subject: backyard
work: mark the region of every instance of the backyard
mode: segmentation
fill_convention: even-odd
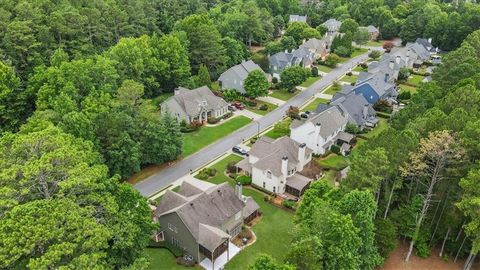
[[[296,95],[301,91],[297,90],[293,91],[295,92],[291,92],[285,89],[281,89],[277,90],[273,90],[273,91],[269,96],[285,101],[287,101],[291,98]]]
[[[190,155],[196,152],[202,148],[214,142],[219,139],[228,135],[234,131],[246,125],[252,121],[250,118],[243,116],[238,116],[231,119],[225,120],[225,122],[217,126],[211,127],[206,126],[202,127],[198,130],[190,133],[185,133],[183,143],[182,156],[185,157]]]
[[[422,81],[424,78],[425,77],[420,75],[414,74],[412,74],[410,78],[407,81],[407,83],[415,86],[419,86],[422,82]]]
[[[147,269],[154,270],[167,270],[165,269],[171,270],[202,269],[199,265],[192,268],[190,267],[185,267],[177,264],[175,259],[171,252],[164,248],[147,248],[145,251],[146,255],[150,262],[149,268]]]
[[[255,101],[257,105],[254,107],[247,106],[246,108],[250,111],[260,115],[265,115],[272,111],[278,107],[277,105],[262,101],[258,100]],[[262,110],[259,108],[263,105],[265,105],[267,106],[267,110]]]
[[[376,136],[388,128],[388,120],[384,118],[380,118],[379,116],[379,122],[378,122],[376,127],[367,133],[362,135],[366,138],[368,139],[372,138]]]
[[[399,86],[401,90],[401,92],[406,91],[410,92],[412,95],[417,92],[417,87],[412,86],[403,84],[400,84]]]
[[[348,158],[344,156],[335,154],[336,153],[332,153],[325,158],[318,159],[317,162],[320,166],[326,169],[332,169],[338,171],[343,169],[348,166]]]
[[[309,103],[303,108],[303,111],[315,111],[318,105],[321,104],[326,104],[330,101],[329,100],[321,98],[316,98]]]

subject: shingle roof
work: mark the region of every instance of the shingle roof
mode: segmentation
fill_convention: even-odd
[[[247,60],[249,61],[244,61],[241,63],[230,68],[226,71],[221,74],[219,78],[219,80],[223,80],[221,78],[224,76],[228,76],[229,73],[232,72],[236,73],[240,79],[241,80],[245,80],[250,72],[255,70],[259,70],[263,72],[263,70],[255,63],[251,60]]]
[[[299,174],[294,174],[294,175],[288,178],[286,182],[287,185],[300,191],[308,185],[313,180]]]
[[[258,204],[257,204],[253,198],[249,197],[248,196],[245,200],[245,206],[243,210],[243,217],[245,218],[249,216],[260,208]]]
[[[285,68],[285,67],[291,63],[293,56],[294,58],[293,54],[282,51],[268,57],[269,61],[269,62],[271,65],[279,67],[281,69]]]
[[[369,118],[374,116],[375,112],[373,108],[363,96],[362,94],[356,94],[353,92],[346,96],[342,96],[337,98],[334,98],[330,104],[332,106],[336,106],[342,111],[344,115],[348,113],[349,122],[353,122],[360,126],[364,125],[369,119],[365,119],[363,112],[365,105],[368,106],[368,112]]]
[[[314,125],[319,124],[321,125],[320,132],[320,136],[326,140],[330,136],[341,127],[347,124],[347,119],[345,118],[337,107],[331,107],[319,113],[313,113],[307,120],[303,122],[298,120],[292,122],[291,128],[296,128],[306,123],[313,123]]]
[[[204,247],[211,251],[213,251],[221,244],[227,239],[229,239],[229,235],[223,231],[215,227],[210,226],[202,223],[199,223],[199,229],[198,227],[199,234],[198,239],[198,243]]]
[[[185,111],[187,115],[192,116],[197,116],[202,109],[203,108],[207,110],[219,109],[223,107],[228,105],[222,98],[215,96],[211,90],[207,86],[203,86],[198,88],[191,90],[181,87],[177,88],[177,94],[171,97],[170,97],[168,101],[172,100],[176,101],[181,108]]]
[[[311,38],[307,40],[307,41],[300,45],[300,47],[304,47],[314,51],[317,53],[326,53],[326,45],[327,45],[325,40],[321,40],[316,38]]]
[[[379,32],[379,31],[376,27],[372,25],[369,25],[366,27],[368,32],[371,33]]]
[[[339,30],[341,26],[342,22],[337,20],[333,18],[332,18],[330,19],[329,19],[322,24],[323,25],[331,32],[335,32]]]
[[[420,59],[421,60],[425,61],[425,60],[429,59],[430,55],[430,52],[426,50],[426,48],[422,45],[418,43],[407,43],[406,45],[406,49],[407,48],[414,51]]]
[[[287,136],[281,137],[273,141],[263,136],[255,142],[255,143],[251,148],[249,154],[260,159],[251,166],[264,170],[270,170],[274,176],[279,176],[282,174],[281,169],[282,159],[285,155],[288,159],[288,170],[291,170],[296,167],[298,163],[299,143]],[[305,155],[306,157],[314,151],[306,146]]]

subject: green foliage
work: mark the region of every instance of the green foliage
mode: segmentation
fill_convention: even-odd
[[[346,34],[342,36],[336,36],[333,40],[331,45],[331,49],[335,54],[339,54],[340,55],[336,50],[340,49],[341,53],[345,52],[344,57],[348,57],[352,54],[353,50],[352,43],[352,35],[350,34]]]
[[[407,80],[410,75],[410,70],[406,67],[401,67],[399,71],[398,80]]]
[[[295,41],[297,45],[301,44],[304,39],[313,38],[321,38],[321,36],[319,32],[315,29],[310,27],[307,23],[303,22],[293,22],[291,23],[290,23],[285,32],[284,36],[292,37]]]
[[[363,45],[367,43],[370,39],[370,35],[367,29],[365,28],[359,28],[353,35],[353,41],[355,41],[355,43],[359,45]]]
[[[265,75],[262,71],[258,70],[253,70],[255,71],[250,72],[245,80],[244,85],[245,90],[247,95],[252,98],[256,98],[262,96],[266,96],[268,93],[268,89],[270,85]]]
[[[248,266],[248,270],[293,270],[296,268],[290,265],[284,264],[279,263],[272,258],[271,256],[265,254],[261,254],[256,260],[254,264]]]
[[[335,51],[336,54],[342,57],[349,57],[351,54],[350,48],[349,50],[348,48],[343,46],[340,46],[336,48]]]
[[[4,131],[15,131],[28,115],[31,109],[26,103],[27,102],[28,94],[20,88],[21,84],[20,79],[17,77],[13,68],[0,61],[0,133]]]
[[[196,78],[196,86],[199,87],[205,86],[210,87],[211,83],[211,79],[210,74],[208,69],[205,65],[201,64]]]
[[[231,102],[238,99],[239,97],[239,96],[238,92],[234,89],[226,89],[228,90],[224,90],[222,93],[224,100],[228,102]]]
[[[381,52],[377,50],[372,50],[369,54],[368,56],[373,59],[375,60],[379,58],[381,56]]]
[[[325,62],[324,62],[326,66],[333,68],[335,68],[340,61],[341,60],[339,56],[338,55],[334,53],[330,53],[326,58]]]
[[[319,76],[319,72],[317,67],[315,66],[314,67],[313,66],[311,70],[311,74],[313,77],[317,77]]]
[[[240,175],[236,178],[236,182],[240,183],[242,185],[250,185],[252,182],[252,178],[253,177],[244,175]]]
[[[295,209],[296,205],[297,204],[293,201],[285,200],[282,201],[282,206],[283,206],[289,209]]]
[[[358,31],[359,25],[354,19],[350,19],[350,18],[343,21],[341,26],[339,32],[344,33],[354,34],[355,33]]]
[[[355,124],[351,123],[347,123],[345,130],[347,132],[353,134],[358,134],[360,131],[359,127]]]
[[[323,259],[323,249],[322,243],[318,237],[314,236],[308,236],[298,241],[293,243],[287,255],[286,262],[297,267],[297,269],[318,269],[318,267],[321,263]]]
[[[397,229],[390,219],[382,219],[380,218],[375,220],[375,226],[376,230],[375,239],[375,243],[378,249],[380,256],[385,259],[388,258],[389,254],[397,247],[397,237],[398,239]]]
[[[281,49],[275,52],[283,51],[281,50],[286,50],[291,51],[297,48],[297,45],[295,39],[291,36],[284,36],[280,41],[281,46],[280,47]]]
[[[412,95],[410,91],[402,91],[398,96],[399,99],[402,100],[406,100],[410,99]]]
[[[285,69],[284,69],[280,76],[281,78],[281,83],[283,87],[290,90],[304,82],[310,75],[310,71],[307,69],[303,67],[299,66],[292,66]]]
[[[245,46],[240,42],[230,37],[225,37],[222,39],[222,43],[225,48],[226,52],[226,56],[228,57],[226,64],[229,67],[233,66],[239,63],[247,57],[248,53],[248,52]]]

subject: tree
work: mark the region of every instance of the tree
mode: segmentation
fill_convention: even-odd
[[[300,112],[299,108],[294,106],[290,106],[287,111],[286,114],[289,118],[293,120],[296,119],[300,119],[299,112],[300,114]]]
[[[435,193],[434,189],[439,181],[441,181],[446,165],[451,163],[453,160],[461,158],[461,150],[455,146],[455,138],[447,131],[437,131],[429,134],[428,138],[422,139],[418,151],[410,154],[410,163],[401,168],[402,174],[406,177],[414,177],[421,183],[427,187],[427,190],[423,198],[422,206],[420,214],[417,219],[415,229],[405,261],[409,261],[414,245],[419,235],[421,225],[428,212],[432,198]]]
[[[12,131],[16,130],[28,114],[29,112],[29,106],[26,105],[26,93],[20,89],[21,81],[16,75],[13,69],[0,61],[0,132],[5,131]]]
[[[399,71],[398,80],[407,80],[409,78],[410,74],[410,70],[406,67],[401,67]]]
[[[352,34],[352,35],[358,31],[359,25],[354,19],[350,19],[350,18],[343,21],[341,26],[339,30],[342,33],[347,33]]]
[[[384,48],[386,52],[390,52],[393,47],[394,47],[394,43],[390,41],[385,41],[382,46],[383,48],[383,50]]]
[[[340,46],[335,49],[335,54],[339,55],[337,56],[345,57],[349,57],[351,54],[351,50],[346,47],[342,46]]]
[[[297,45],[293,37],[289,36],[285,36],[280,40],[281,48],[282,50],[286,50],[290,51],[296,48],[297,46]],[[280,49],[279,51],[281,51]]]
[[[259,70],[255,70],[251,72],[250,72],[245,80],[244,84],[245,90],[247,95],[252,98],[256,98],[262,96],[266,96],[268,93],[269,83],[263,72]]]
[[[373,50],[369,53],[369,57],[375,60],[379,58],[381,56],[381,52],[377,50]]]
[[[376,233],[375,234],[375,244],[381,257],[385,259],[388,258],[389,254],[396,248],[398,235],[397,234],[397,229],[390,219],[376,219],[375,222]]]
[[[323,258],[323,246],[319,238],[315,236],[307,236],[293,243],[286,256],[286,262],[294,266],[298,269],[309,270],[318,269],[319,265],[321,265]]]
[[[310,27],[307,23],[303,22],[291,22],[285,32],[284,36],[288,36],[293,38],[295,41],[297,45],[301,44],[304,39],[313,38],[321,38],[321,36],[319,32],[315,29]]]
[[[265,254],[261,254],[255,261],[253,264],[248,266],[248,270],[295,270],[295,267],[289,265],[283,264],[277,262],[270,256]]]
[[[330,53],[326,58],[325,60],[325,64],[326,66],[334,68],[340,61],[341,60],[339,56],[334,53]]]
[[[222,43],[225,48],[226,52],[226,55],[228,59],[226,63],[227,66],[230,67],[235,65],[239,63],[246,58],[248,53],[247,50],[244,45],[240,42],[230,37],[225,37],[222,39]]]
[[[197,87],[205,86],[210,87],[211,85],[211,79],[210,74],[207,67],[205,65],[201,64],[197,75],[197,79],[196,83]]]
[[[370,34],[369,34],[367,29],[365,28],[360,28],[354,33],[353,37],[353,41],[355,41],[355,43],[361,46],[361,45],[365,45],[370,39]]]
[[[304,82],[310,75],[310,71],[307,69],[303,67],[299,66],[292,66],[283,70],[283,71],[280,76],[282,86],[290,91],[291,91],[298,85]]]
[[[328,30],[325,26],[320,24],[320,26],[319,24],[316,28],[316,30],[319,32],[320,36],[324,36]]]

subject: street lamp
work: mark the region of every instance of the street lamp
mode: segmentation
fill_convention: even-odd
[[[256,137],[258,138],[260,131],[260,122],[255,120],[252,116],[252,121],[257,124],[257,136]]]

